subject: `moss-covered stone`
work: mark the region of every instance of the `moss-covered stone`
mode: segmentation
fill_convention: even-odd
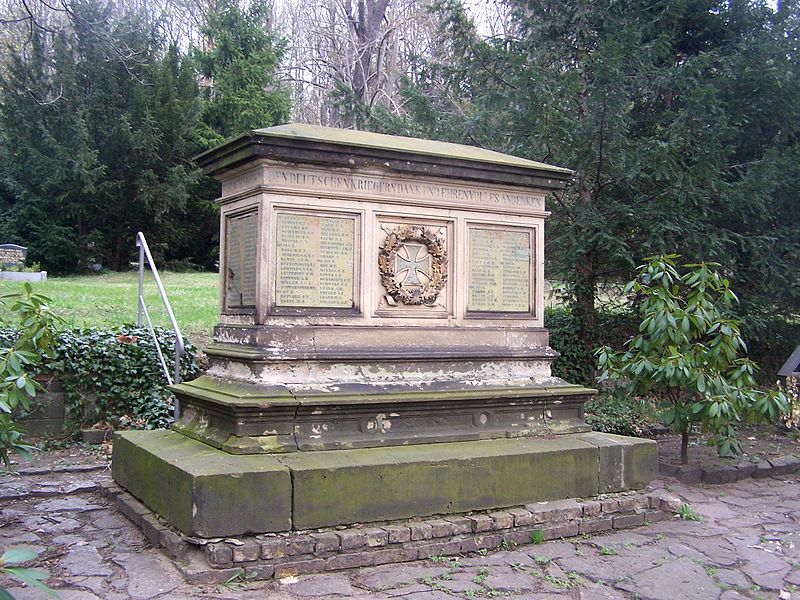
[[[305,452],[277,455],[231,455],[172,431],[126,432],[115,436],[113,470],[115,480],[176,527],[189,534],[210,537],[272,532],[505,507],[545,500],[580,497],[644,487],[656,474],[657,454],[654,442],[593,432],[548,438],[502,439],[375,448]]]
[[[209,537],[280,531],[291,529],[291,481],[289,471],[272,456],[233,456],[175,432],[167,431],[130,431],[115,434],[112,468],[112,474],[118,483],[177,528],[188,534]]]
[[[598,485],[600,493],[606,493],[630,490],[643,488],[658,475],[658,455],[656,443],[652,440],[648,440],[597,432],[580,433],[577,438],[598,447]]]
[[[597,495],[597,448],[570,435],[553,439],[522,439],[430,444],[400,447],[287,454],[280,460],[292,470],[294,490],[293,520],[295,528],[309,528],[356,522],[397,519],[430,514],[460,512],[521,504],[540,500]]]

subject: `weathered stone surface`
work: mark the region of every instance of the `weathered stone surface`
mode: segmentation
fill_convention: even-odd
[[[786,455],[770,460],[769,461],[774,470],[775,475],[783,475],[793,473],[799,469],[800,469],[800,459],[791,455]]]
[[[623,491],[643,488],[658,475],[658,454],[656,443],[652,440],[648,440],[595,432],[576,434],[582,440],[595,445],[599,452],[599,493]]]
[[[173,590],[183,583],[182,578],[170,561],[158,554],[145,554],[130,553],[121,554],[114,558],[114,562],[124,568],[128,581],[127,592],[132,599],[147,600]]]
[[[232,558],[234,563],[252,562],[258,559],[260,554],[260,545],[254,540],[249,540],[241,545],[232,545]]]
[[[113,471],[115,480],[184,533],[209,537],[238,535],[249,532],[265,532],[287,530],[291,523],[291,481],[288,470],[271,456],[236,456],[225,453],[172,431],[128,431],[116,434],[114,442]]]
[[[66,556],[61,563],[69,574],[75,576],[109,576],[113,573],[111,567],[105,562],[103,558],[95,547],[87,545],[75,546],[71,547]]]
[[[340,539],[335,533],[331,532],[325,533],[311,533],[310,536],[315,542],[313,553],[317,555],[338,551],[340,544]]]
[[[772,465],[767,461],[763,461],[755,465],[752,473],[752,477],[758,479],[769,477],[774,473]]]
[[[538,499],[594,495],[597,491],[597,448],[571,435],[553,439],[488,440],[455,444],[431,444],[406,447],[291,454],[282,456],[281,462],[293,471],[294,500],[293,523],[296,528],[313,528],[353,522],[401,519],[417,515],[457,512],[523,504]],[[550,478],[552,472],[571,472],[570,478]]]
[[[696,600],[700,598],[710,600],[718,599],[722,591],[709,576],[703,568],[687,558],[678,558],[642,572],[618,584],[619,588],[638,595],[642,600]]]
[[[713,484],[717,484],[730,483],[736,481],[741,476],[739,470],[734,466],[714,466],[716,467],[705,468],[703,469],[702,480],[704,483]]]
[[[644,524],[644,514],[626,514],[614,516],[612,520],[614,529],[625,529],[639,526]]]
[[[328,575],[303,575],[296,583],[292,583],[286,586],[287,591],[293,594],[306,597],[335,596],[353,596],[363,594],[364,592],[354,587],[346,576],[337,574],[332,574]]]

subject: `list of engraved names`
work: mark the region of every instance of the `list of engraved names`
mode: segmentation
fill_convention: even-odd
[[[470,228],[469,233],[470,259],[470,275],[468,293],[468,310],[475,312],[530,312],[530,287],[531,259],[530,255],[531,241],[529,232],[490,229]]]
[[[229,217],[227,229],[227,269],[226,304],[228,308],[235,308],[254,307],[256,295],[256,250],[257,230],[256,213],[252,212],[242,216]]]
[[[280,213],[277,217],[277,265],[276,302],[278,306],[293,307],[348,308],[353,307],[354,257],[354,218],[330,217],[289,213]]]

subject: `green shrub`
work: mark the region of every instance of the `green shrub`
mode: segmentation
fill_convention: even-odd
[[[562,355],[552,364],[552,374],[571,383],[592,387],[596,386],[596,361],[594,357],[594,348],[598,345],[615,343],[630,336],[636,329],[637,321],[633,311],[607,312],[598,312],[598,327],[594,334],[592,343],[588,345],[579,337],[578,319],[568,307],[554,307],[545,309],[545,326],[550,334],[550,346]]]
[[[125,326],[115,330],[93,328],[64,331],[57,337],[55,351],[55,359],[48,365],[57,375],[64,387],[71,423],[80,426],[107,423],[116,428],[154,429],[167,426],[170,421],[173,398],[158,359],[154,340],[147,329]],[[174,353],[175,337],[171,330],[156,328],[158,343],[171,370]],[[184,380],[192,379],[199,372],[195,360],[196,349],[186,341],[186,352],[181,362],[181,373]]]
[[[765,392],[755,389],[754,373],[758,367],[745,356],[746,346],[740,332],[740,322],[732,317],[732,307],[737,300],[726,278],[716,270],[717,263],[677,265],[677,254],[646,258],[647,263],[638,267],[636,279],[628,284],[626,291],[641,299],[640,310],[641,321],[637,334],[625,341],[626,351],[616,352],[607,346],[597,349],[598,367],[603,371],[600,381],[611,378],[623,382],[631,393],[643,396],[656,394],[670,406],[663,416],[664,423],[682,435],[681,452],[683,465],[688,461],[688,441],[693,425],[697,424],[710,433],[721,455],[740,454],[741,449],[733,426],[745,417],[751,422],[775,419],[786,410],[786,398],[782,393]]]
[[[3,296],[0,300],[19,320],[14,334],[3,336],[3,344],[0,348],[0,458],[7,468],[10,464],[9,450],[24,456],[31,448],[23,440],[23,433],[17,421],[19,413],[30,409],[30,404],[42,386],[34,379],[41,364],[51,356],[55,332],[60,319],[49,310],[50,298],[34,293],[29,283],[25,283],[23,292]]]
[[[594,430],[609,433],[639,437],[649,435],[651,427],[659,423],[658,414],[658,409],[653,401],[645,398],[632,397],[619,390],[612,393],[600,393],[585,404],[585,420]]]

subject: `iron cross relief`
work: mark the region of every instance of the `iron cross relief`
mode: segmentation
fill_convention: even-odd
[[[405,251],[406,257],[401,256],[399,252],[396,254],[395,271],[396,275],[400,275],[403,271],[407,271],[403,284],[422,285],[418,275],[422,273],[426,279],[430,280],[431,260],[431,255],[427,254],[421,259],[418,258],[420,250],[422,250],[424,246],[412,244],[403,244],[401,248]]]

